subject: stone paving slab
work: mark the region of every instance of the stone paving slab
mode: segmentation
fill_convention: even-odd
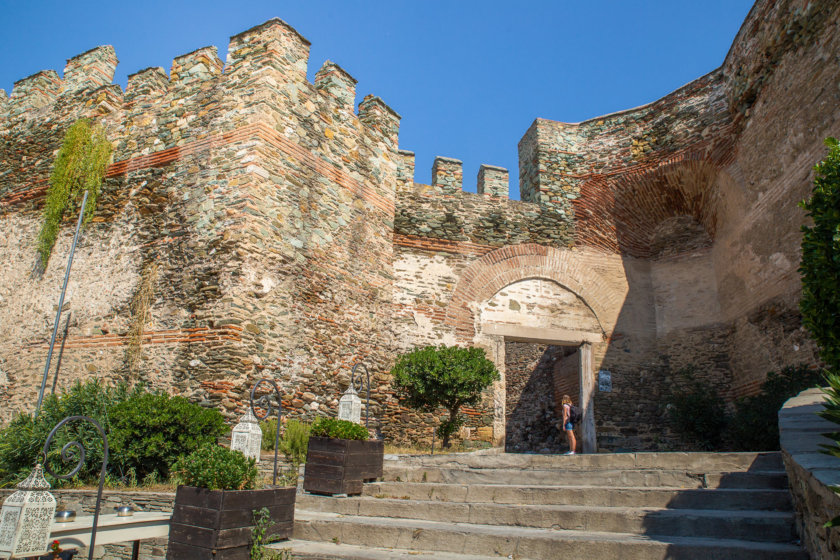
[[[714,488],[718,487],[765,488],[786,488],[786,475],[784,470],[736,472],[701,471],[653,469],[576,469],[572,470],[525,468],[452,468],[433,466],[391,466],[385,470],[383,478],[387,481],[404,482],[426,482],[460,484],[507,484],[532,485],[584,485],[610,487],[631,487]]]
[[[338,542],[376,548],[388,548],[425,551],[434,550],[491,557],[516,557],[522,559],[576,558],[596,558],[600,560],[650,560],[676,558],[683,560],[807,560],[807,553],[794,544],[750,542],[715,538],[665,537],[568,530],[542,529],[403,519],[347,516],[331,513],[300,511],[296,515],[294,539],[329,542],[335,538]]]
[[[536,468],[582,470],[597,468],[626,469],[683,469],[708,471],[763,470],[784,470],[780,454],[776,452],[691,453],[687,452],[639,452],[635,453],[581,454],[570,456],[545,454],[483,454],[475,453],[461,454],[386,456],[385,465],[386,470],[390,466],[434,466],[450,468],[512,468],[531,469]]]
[[[486,560],[487,556],[481,556],[441,552],[421,552],[414,550],[366,547],[341,543],[325,543],[292,539],[288,541],[268,545],[267,548],[275,550],[288,550],[293,553],[294,558],[309,559],[374,560],[387,560],[403,558],[410,558],[414,560]]]
[[[600,507],[573,505],[541,505],[474,503],[454,503],[434,501],[364,498],[336,498],[304,495],[298,498],[297,505],[301,510],[327,512],[345,515],[437,521],[457,521],[471,524],[546,528],[618,533],[730,538],[753,541],[788,542],[795,538],[793,512],[704,510],[626,507]]]
[[[745,489],[737,488],[707,489],[700,488],[684,489],[669,487],[605,487],[582,485],[550,486],[528,486],[493,484],[488,485],[480,484],[472,485],[436,483],[379,482],[364,485],[363,495],[371,497],[406,498],[414,500],[427,500],[455,502],[550,505],[574,505],[641,507],[656,507],[708,509],[763,510],[791,510],[790,493],[785,489]]]

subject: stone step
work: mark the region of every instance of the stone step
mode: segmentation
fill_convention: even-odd
[[[436,455],[386,455],[384,464],[386,469],[390,466],[434,466],[448,468],[470,468],[577,469],[587,470],[604,469],[646,469],[687,470],[703,472],[766,471],[784,470],[784,466],[779,452],[699,453],[693,452],[655,452],[561,455],[552,455],[474,452]]]
[[[377,548],[389,548],[425,552],[441,552],[478,555],[488,557],[510,557],[522,560],[542,560],[552,558],[596,558],[600,560],[652,560],[678,558],[682,560],[708,560],[716,558],[731,560],[808,560],[808,554],[798,546],[786,543],[768,543],[717,538],[667,537],[613,533],[597,533],[586,531],[474,524],[466,523],[356,516],[333,513],[297,510],[295,522],[294,538],[308,541],[333,542]]]
[[[790,511],[792,507],[790,493],[785,489],[681,489],[657,487],[643,488],[613,488],[586,486],[544,486],[490,485],[479,484],[471,485],[435,483],[378,482],[364,485],[363,496],[455,502],[550,505],[574,505],[628,507],[652,507],[686,509],[716,509]]]
[[[790,512],[705,510],[674,510],[659,508],[600,507],[569,505],[529,505],[456,503],[429,501],[382,499],[363,497],[336,498],[308,495],[300,495],[296,506],[303,510],[333,513],[342,515],[423,520],[444,522],[455,521],[473,524],[543,528],[584,531],[693,537],[710,537],[771,542],[789,542],[795,539],[794,514]]]
[[[423,482],[457,484],[498,484],[534,486],[538,485],[557,486],[573,485],[578,486],[627,487],[717,488],[760,488],[781,489],[787,487],[787,476],[783,470],[736,472],[719,472],[655,469],[602,469],[596,470],[572,469],[452,468],[432,466],[392,465],[384,471],[383,480],[401,482]]]
[[[413,560],[486,560],[487,556],[481,555],[461,554],[441,552],[422,552],[411,550],[387,548],[377,548],[346,544],[338,542],[320,542],[292,539],[290,540],[267,545],[266,548],[279,551],[288,550],[296,558],[302,559],[377,560],[405,559],[409,558]]]

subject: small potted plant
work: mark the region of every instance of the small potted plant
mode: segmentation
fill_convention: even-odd
[[[292,536],[296,487],[273,487],[257,490],[258,472],[253,458],[246,458],[242,453],[216,445],[208,445],[178,460],[173,466],[173,472],[182,484],[178,486],[170,528],[167,560],[179,560],[187,558],[193,560],[237,558],[248,558],[252,532],[254,527],[254,512],[266,507],[272,520],[270,533],[280,539]]]
[[[304,474],[304,490],[312,493],[332,495],[337,494],[361,494],[363,482],[381,477],[384,451],[384,441],[377,439],[370,439],[367,428],[353,422],[331,418],[319,418],[312,426],[309,439]]]
[[[40,556],[38,560],[72,560],[75,555],[78,551],[75,549],[65,550],[61,548],[59,540],[53,540],[50,545],[48,550],[48,554],[44,556]]]

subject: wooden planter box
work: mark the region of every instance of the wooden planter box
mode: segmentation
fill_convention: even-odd
[[[269,529],[266,535],[276,535],[282,538],[289,538],[293,531],[296,488],[292,487],[257,490],[227,491],[206,489],[187,486],[178,486],[170,527],[167,560],[248,560],[254,524],[254,511],[267,507],[274,523]]]
[[[363,482],[381,478],[383,471],[384,440],[369,440],[365,441],[338,439],[319,437],[310,437],[308,447],[304,473],[304,490],[312,493],[333,495],[334,494],[361,494]]]

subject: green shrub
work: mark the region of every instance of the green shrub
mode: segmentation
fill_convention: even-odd
[[[727,416],[724,403],[717,393],[705,384],[694,379],[694,367],[689,367],[682,370],[678,374],[689,379],[686,389],[676,391],[671,394],[669,400],[668,414],[673,428],[683,442],[691,448],[706,450],[720,449],[723,430],[727,425]]]
[[[277,421],[276,417],[260,422],[260,428],[262,432],[261,449],[267,451],[274,451],[275,443]],[[282,439],[283,435],[281,432],[280,436]]]
[[[316,420],[311,427],[310,433],[312,436],[342,439],[359,440],[365,440],[369,439],[369,434],[367,429],[359,424],[345,420],[341,420],[333,418],[321,417]]]
[[[288,461],[297,467],[305,461],[311,428],[310,424],[294,419],[290,419],[286,423],[280,436],[278,451],[284,455]],[[274,449],[277,419],[270,419],[260,423],[262,431],[262,449],[270,451]]]
[[[85,383],[77,382],[63,393],[46,396],[37,419],[28,414],[19,414],[5,427],[0,431],[0,486],[12,486],[24,478],[39,459],[48,434],[60,421],[69,416],[78,415],[87,416],[96,420],[108,434],[111,426],[110,410],[129,396],[129,391],[126,385],[107,386],[94,379]],[[75,462],[62,463],[59,456],[61,448],[70,441],[77,441],[85,447],[86,463],[76,477],[76,483],[91,483],[98,480],[101,468],[103,444],[101,436],[94,426],[87,422],[81,421],[68,424],[57,433],[49,449],[48,465],[59,475],[66,474],[75,467]],[[56,485],[62,484],[49,477],[50,482]]]
[[[442,439],[442,447],[448,447],[450,435],[457,430],[462,422],[458,415],[461,407],[475,405],[480,402],[482,391],[500,378],[495,366],[486,356],[483,349],[441,345],[437,347],[430,346],[416,349],[400,357],[391,372],[393,376],[393,385],[400,400],[409,406],[420,411],[433,412],[441,406],[449,411],[449,418],[441,423],[438,428],[438,434]]]
[[[228,432],[222,414],[218,410],[199,406],[179,396],[173,397],[163,393],[137,392],[114,407],[111,413],[112,431],[110,437],[115,465],[123,474],[132,470],[137,478],[144,479],[151,475],[159,479],[168,479],[171,465],[181,456],[189,454],[203,446],[216,443],[217,438]]]
[[[779,373],[770,372],[757,395],[738,399],[735,405],[735,410],[725,437],[734,450],[754,451],[770,451],[779,449],[778,413],[785,401],[810,387],[818,386],[822,380],[822,375],[819,371],[809,368],[804,365],[784,367]]]
[[[829,386],[823,390],[826,396],[823,410],[817,413],[823,418],[836,424],[840,424],[840,375],[833,373],[827,373],[825,377],[825,381]],[[823,453],[840,458],[840,431],[823,434],[835,443],[829,444],[821,444]],[[824,525],[826,527],[833,527],[840,526],[840,516],[836,516]],[[832,488],[835,492],[840,493],[840,487],[834,485]]]
[[[181,457],[172,465],[172,472],[181,484],[214,490],[241,490],[254,488],[258,477],[255,459],[245,457],[241,452],[232,450],[215,444],[208,444],[187,455]]]
[[[825,159],[814,167],[815,177],[811,197],[799,204],[813,221],[813,226],[802,226],[802,255],[799,269],[802,279],[802,294],[800,302],[803,323],[819,346],[820,356],[834,373],[839,373],[840,367],[840,142],[834,138],[827,138],[825,143],[829,150]]]

